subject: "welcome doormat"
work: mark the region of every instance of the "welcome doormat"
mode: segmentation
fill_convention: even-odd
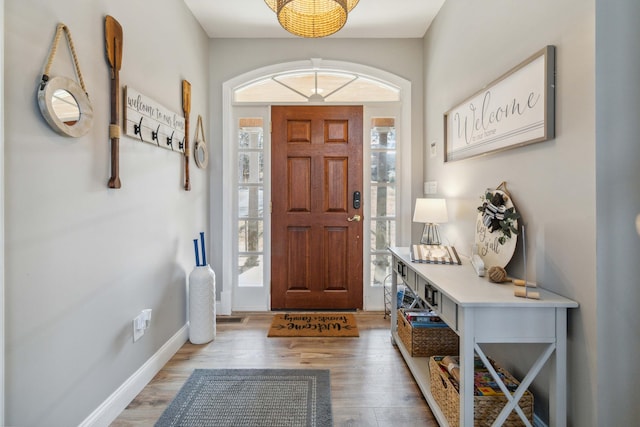
[[[196,369],[183,386],[157,422],[155,427],[238,426],[316,427],[333,426],[330,390],[330,370],[306,369]]]
[[[355,317],[352,313],[281,313],[275,315],[268,333],[268,337],[358,337],[359,333]]]

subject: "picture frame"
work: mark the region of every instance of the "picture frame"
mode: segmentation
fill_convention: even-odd
[[[471,96],[455,106],[444,114],[444,162],[451,162],[505,150],[555,138],[555,46],[548,45]]]

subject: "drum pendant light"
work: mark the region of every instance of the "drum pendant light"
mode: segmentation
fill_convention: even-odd
[[[359,0],[265,0],[265,2],[270,8],[276,12],[280,24],[284,29],[293,34],[301,37],[310,38],[326,37],[337,32],[345,25],[349,11],[357,4]]]

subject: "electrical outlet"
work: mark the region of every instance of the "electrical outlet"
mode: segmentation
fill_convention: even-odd
[[[141,313],[133,319],[133,341],[135,342],[141,338],[144,335],[145,331],[145,322],[144,313]]]

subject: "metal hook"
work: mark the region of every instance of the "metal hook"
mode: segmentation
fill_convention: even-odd
[[[155,132],[153,130],[152,133],[152,141],[156,141],[157,145],[159,145],[158,135],[160,127],[160,125],[159,124]]]
[[[134,123],[134,133],[135,135],[139,135],[140,139],[144,142],[142,135],[141,130],[142,125],[143,117],[141,117],[138,125]]]
[[[179,149],[182,150],[184,149],[184,143],[185,139],[183,138],[179,143]]]
[[[169,138],[169,135],[167,138],[167,145],[172,147],[171,148],[173,149],[173,143],[172,145],[173,136],[175,132],[174,130]]]
[[[43,74],[41,82],[40,89],[41,91],[44,90],[45,87],[49,79],[49,77],[47,74]]]

